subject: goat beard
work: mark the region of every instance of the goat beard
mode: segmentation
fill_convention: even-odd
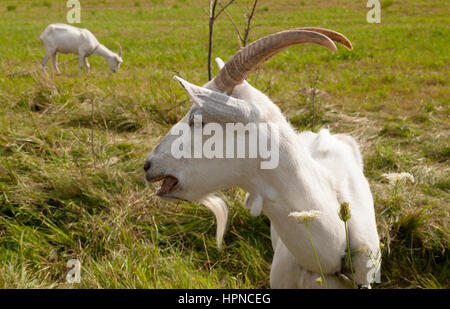
[[[226,204],[222,199],[215,195],[211,194],[206,195],[197,201],[204,205],[213,212],[216,218],[217,225],[216,234],[216,240],[218,249],[221,250],[222,242],[226,228],[228,216],[228,208]]]

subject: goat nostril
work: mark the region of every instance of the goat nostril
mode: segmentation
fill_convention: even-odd
[[[151,163],[148,161],[146,161],[144,165],[144,171],[146,171],[151,167]]]

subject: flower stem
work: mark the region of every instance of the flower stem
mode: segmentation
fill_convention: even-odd
[[[308,236],[309,237],[312,248],[315,255],[316,260],[319,268],[320,272],[321,275],[326,289],[327,289],[327,285],[326,282],[325,277],[322,270],[319,258],[318,259],[317,253],[313,244],[311,236],[308,229],[308,225],[306,221],[305,224],[305,225]]]
[[[354,288],[356,289],[357,288],[354,277],[354,273],[353,269],[352,264],[351,254],[349,246],[349,240],[348,233],[347,222],[344,222],[345,228],[346,237],[347,249],[349,262],[352,279],[352,283]]]

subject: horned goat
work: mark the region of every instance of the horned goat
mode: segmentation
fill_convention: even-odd
[[[43,32],[40,37],[41,42],[44,44],[46,53],[41,62],[43,71],[45,71],[45,66],[49,59],[52,58],[52,65],[56,73],[60,74],[57,62],[57,53],[70,53],[78,55],[78,74],[81,75],[84,65],[89,74],[90,65],[87,59],[90,55],[95,54],[102,56],[108,63],[111,71],[115,72],[119,69],[120,65],[123,61],[122,56],[122,49],[119,43],[115,43],[118,45],[118,54],[114,53],[102,44],[100,44],[95,36],[87,29],[83,29],[65,24],[50,24]]]
[[[380,262],[379,243],[372,197],[368,183],[363,173],[361,156],[357,144],[351,137],[344,135],[331,135],[326,129],[317,134],[310,132],[298,134],[285,118],[278,107],[264,94],[246,82],[245,78],[261,64],[279,52],[291,46],[302,43],[314,43],[325,47],[334,52],[337,48],[333,40],[352,50],[351,42],[341,34],[327,29],[317,28],[301,28],[276,33],[258,40],[240,50],[225,64],[218,62],[222,68],[215,78],[201,87],[192,84],[179,77],[174,77],[184,88],[194,103],[188,113],[177,123],[148,156],[144,165],[146,178],[149,183],[163,181],[157,195],[166,200],[184,200],[201,202],[213,210],[218,220],[216,237],[219,245],[226,225],[227,211],[226,205],[210,193],[233,186],[241,187],[249,193],[245,203],[255,216],[261,211],[270,219],[272,241],[275,253],[271,271],[271,288],[316,288],[320,287],[314,280],[319,277],[319,268],[304,225],[298,223],[287,216],[294,211],[318,210],[321,217],[307,224],[322,268],[330,287],[350,287],[335,274],[341,274],[347,245],[344,224],[337,214],[342,201],[348,202],[351,207],[352,215],[348,223],[350,244],[356,283],[360,285],[370,284]],[[202,115],[203,127],[215,122],[224,127],[230,123],[251,123],[268,125],[268,131],[278,132],[278,139],[272,146],[279,146],[279,165],[272,169],[260,169],[262,157],[233,159],[217,157],[211,158],[179,157],[173,155],[173,145],[180,137],[176,134],[188,125],[193,134],[197,124],[191,120]],[[193,135],[185,135],[185,141],[189,146]],[[223,136],[224,145],[228,145],[225,141],[230,136]]]

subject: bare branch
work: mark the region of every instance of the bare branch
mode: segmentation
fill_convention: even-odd
[[[238,27],[237,26],[229,13],[225,10],[223,10],[223,11],[230,21],[235,29],[238,36],[240,47],[244,47],[242,45],[243,40],[240,32]],[[220,1],[219,0],[219,4],[223,7]]]
[[[217,0],[210,0],[210,4],[209,17],[210,19],[214,19],[215,18],[214,14],[215,16],[215,9],[217,2]]]
[[[235,0],[230,0],[227,4],[223,6],[221,5],[222,7],[215,16],[214,18],[217,18],[228,6],[232,4]]]
[[[247,15],[246,27],[244,31],[244,34],[242,42],[242,46],[245,47],[247,43],[248,37],[251,27],[251,21],[254,15],[258,0],[254,0],[253,6],[251,11],[249,15]]]
[[[239,29],[230,15],[226,10],[228,6],[235,2],[235,0],[230,0],[224,5],[218,0],[210,0],[209,13],[209,32],[208,55],[208,80],[212,79],[211,67],[212,57],[213,34],[214,24],[215,20],[219,17],[222,12],[224,12],[231,22],[237,33],[240,43],[241,47],[245,47],[248,39],[249,33],[251,29],[251,22],[253,18],[255,13],[258,0],[254,0],[252,8],[250,13],[246,14],[246,25],[243,37]],[[217,3],[222,8],[216,13]]]
[[[214,22],[216,17],[215,15],[215,11],[217,3],[217,0],[210,0],[209,22],[209,33],[208,54],[208,64],[207,62],[208,68],[208,80],[212,80],[211,68],[212,48],[212,42],[213,32]]]
[[[173,106],[170,107],[166,109],[160,110],[163,112],[167,112],[172,110],[180,106],[189,101],[189,99],[186,99],[178,103]]]
[[[314,131],[315,124],[316,112],[316,97],[318,78],[319,80],[318,74],[316,74],[315,78],[314,85],[312,93],[312,110],[313,108],[312,115],[312,122],[311,127]]]
[[[209,12],[205,9],[207,8],[203,8],[203,13],[204,11],[205,15],[209,17]]]

